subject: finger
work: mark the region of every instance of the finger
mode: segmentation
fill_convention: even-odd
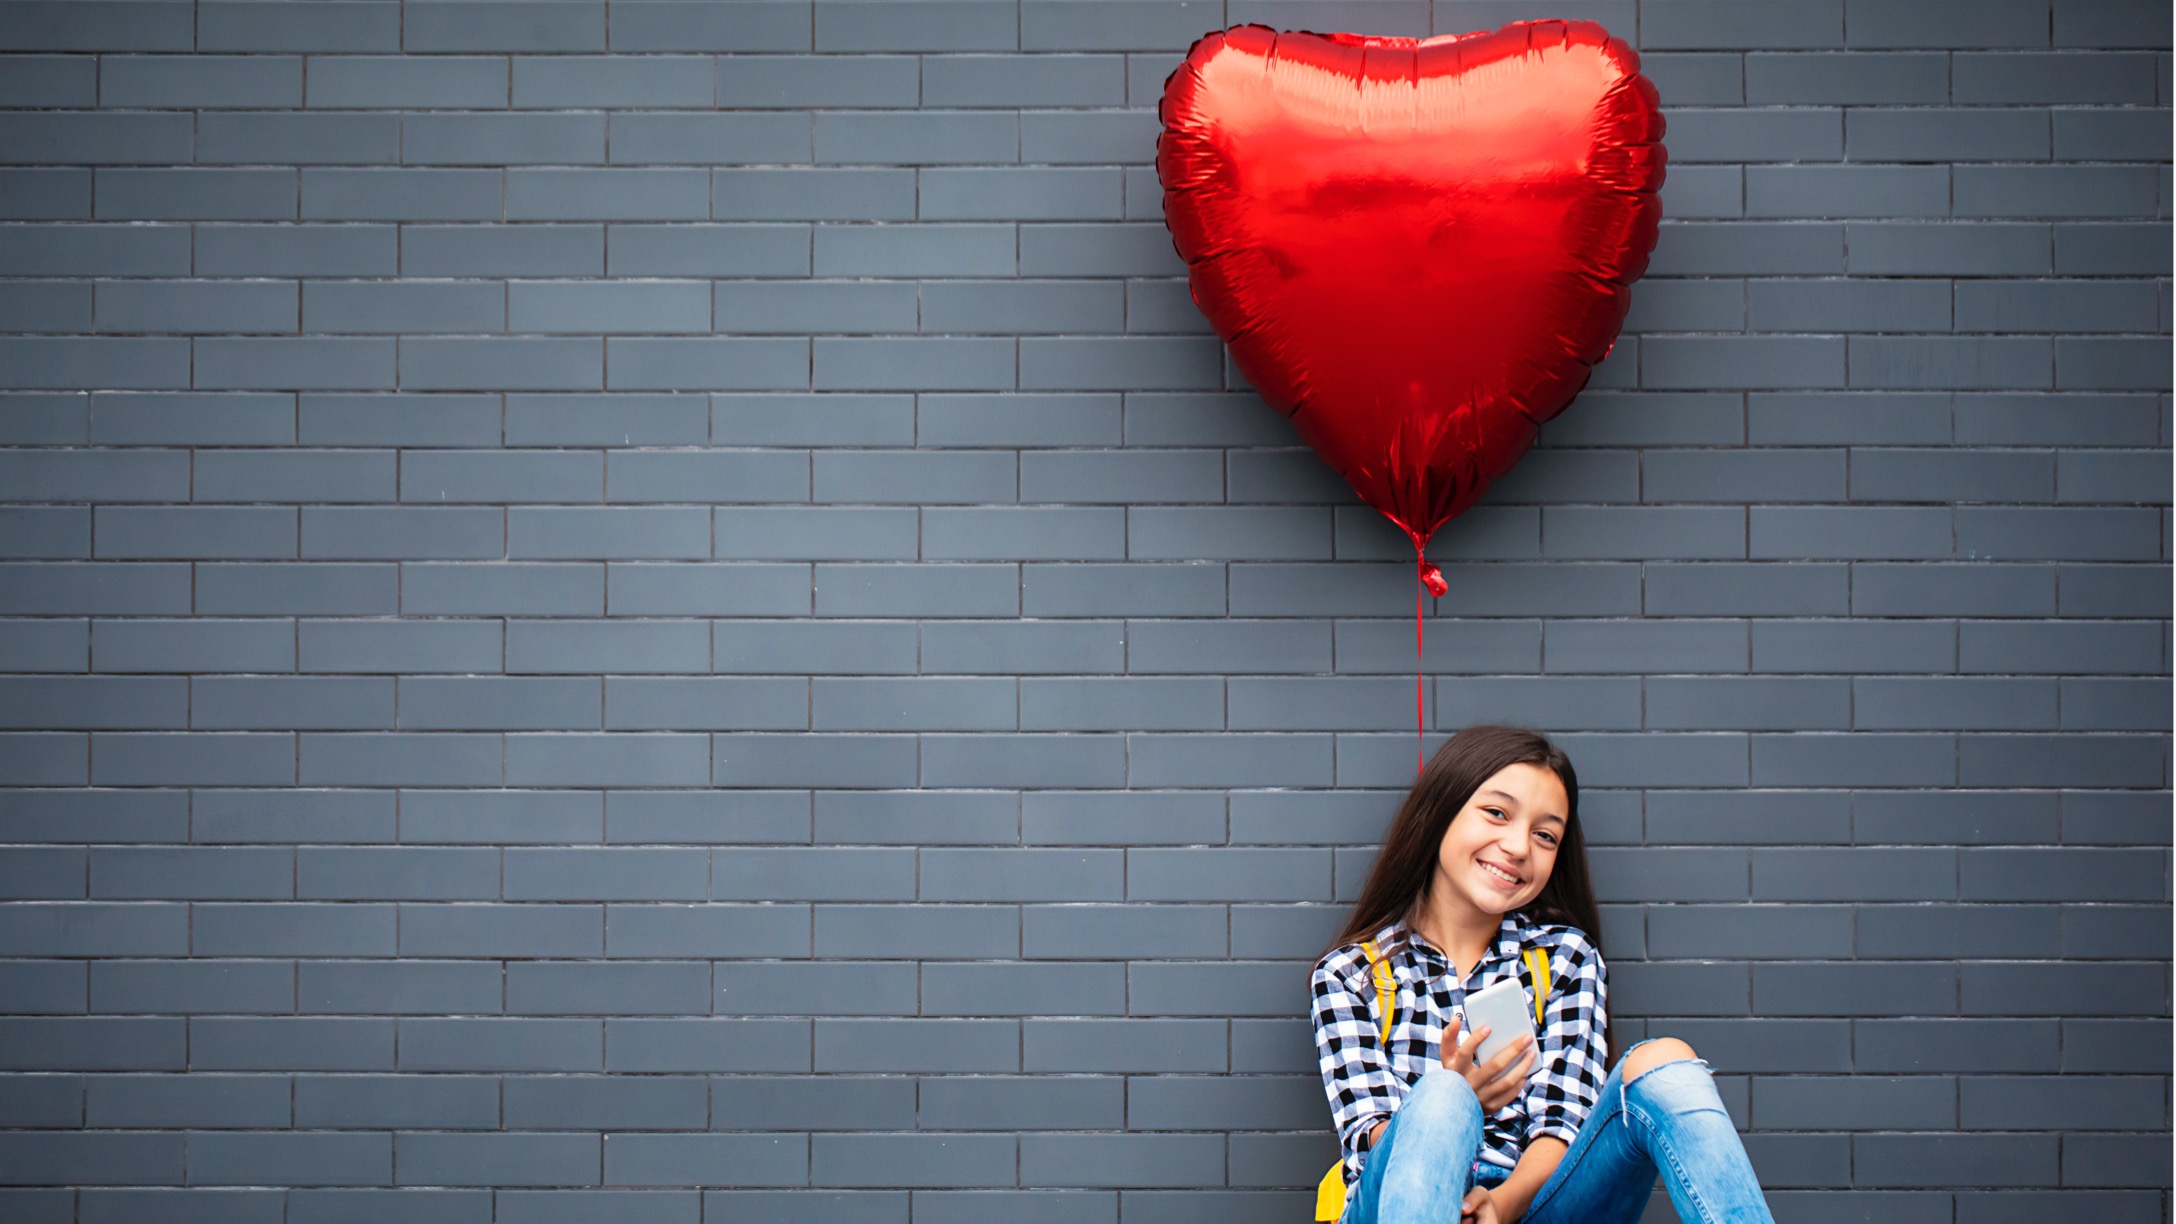
[[[1527,1052],[1526,1037],[1518,1040],[1497,1053],[1479,1068],[1491,1081],[1503,1074],[1514,1061]]]
[[[1444,1065],[1452,1066],[1458,1049],[1462,1017],[1454,1012],[1440,1042],[1440,1057]]]
[[[1479,1047],[1492,1033],[1492,1027],[1483,1025],[1472,1033],[1466,1040],[1461,1042],[1461,1052],[1468,1057],[1475,1057]]]

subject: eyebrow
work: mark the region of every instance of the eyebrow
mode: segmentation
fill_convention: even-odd
[[[1494,795],[1509,801],[1515,805],[1519,802],[1517,797],[1499,789],[1492,788],[1479,793],[1483,795]],[[1552,813],[1545,812],[1538,818],[1542,820],[1553,821],[1560,825],[1568,825],[1568,821],[1562,816]]]

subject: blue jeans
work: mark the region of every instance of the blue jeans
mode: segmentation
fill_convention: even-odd
[[[1773,1224],[1757,1180],[1704,1061],[1685,1059],[1659,1064],[1626,1085],[1620,1060],[1574,1140],[1521,1219],[1519,1224],[1634,1224],[1643,1213],[1659,1171],[1682,1224]],[[1498,1185],[1509,1171],[1476,1162],[1484,1134],[1481,1104],[1460,1075],[1432,1067],[1412,1088],[1368,1156],[1339,1224],[1458,1224],[1461,1203],[1472,1185]]]

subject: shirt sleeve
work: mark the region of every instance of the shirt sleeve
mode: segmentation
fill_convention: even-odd
[[[1577,929],[1570,929],[1551,954],[1552,992],[1544,1011],[1546,1022],[1539,1038],[1540,1053],[1535,1070],[1530,1075],[1524,1101],[1527,1120],[1525,1143],[1547,1135],[1571,1144],[1598,1098],[1607,1076],[1607,998],[1606,967],[1598,951]]]
[[[1366,960],[1348,951],[1338,951],[1318,963],[1311,977],[1312,1011],[1319,1066],[1346,1165],[1348,1181],[1359,1171],[1359,1154],[1366,1150],[1368,1133],[1374,1123],[1389,1117],[1396,1107],[1401,1083],[1392,1072],[1372,1004],[1372,982],[1358,990],[1348,974],[1367,975]]]

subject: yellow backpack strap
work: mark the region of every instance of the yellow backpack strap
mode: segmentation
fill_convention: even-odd
[[[1530,948],[1523,954],[1529,969],[1533,992],[1537,1039],[1546,1026],[1545,1008],[1551,987],[1549,960],[1546,950],[1539,948]]]
[[[1376,1008],[1380,1029],[1380,1038],[1386,1045],[1393,1026],[1396,988],[1392,969],[1373,941],[1365,941],[1362,946],[1370,961],[1376,997]]]
[[[1386,959],[1373,941],[1364,941],[1362,947],[1369,960],[1376,999],[1376,1011],[1381,1039],[1386,1048],[1393,1025],[1396,989],[1394,976]],[[1333,1224],[1342,1217],[1346,1197],[1342,1159],[1329,1169],[1318,1183],[1315,1218],[1318,1224]]]

